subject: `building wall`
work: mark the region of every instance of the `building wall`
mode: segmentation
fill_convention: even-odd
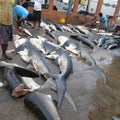
[[[75,0],[74,5],[74,7],[72,13],[69,15],[66,14],[66,12],[59,11],[53,10],[53,1],[50,1],[50,3],[48,9],[42,9],[42,18],[52,20],[58,22],[59,22],[60,19],[63,18],[65,19],[66,23],[73,24],[84,24],[82,23],[89,21],[92,17],[93,19],[93,17],[89,15],[87,16],[88,15],[85,16],[77,14],[78,7],[79,1],[77,0]],[[28,8],[29,12],[32,13],[33,13],[33,7],[31,6],[29,7]],[[84,19],[87,18],[87,19],[85,22]]]

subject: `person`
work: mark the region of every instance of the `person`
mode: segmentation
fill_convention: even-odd
[[[38,27],[40,27],[41,21],[41,14],[42,8],[42,4],[44,4],[44,0],[34,0],[34,4],[33,13],[34,17],[33,28],[35,28],[36,26],[37,20],[39,22],[39,26]]]
[[[104,28],[105,30],[106,31],[107,31],[108,21],[107,16],[100,12],[99,14],[100,20],[100,27]]]
[[[0,0],[0,41],[2,53],[2,59],[5,59],[12,60],[12,57],[7,55],[6,51],[7,51],[8,46],[8,42],[11,41],[12,41],[12,8],[15,4],[16,6],[16,0],[9,0],[9,3],[8,0]]]
[[[13,18],[13,24],[16,30],[16,32],[19,36],[20,35],[19,26],[21,26],[22,21],[24,24],[24,20],[32,21],[33,19],[33,15],[29,13],[29,11],[20,5],[17,5],[12,8]]]

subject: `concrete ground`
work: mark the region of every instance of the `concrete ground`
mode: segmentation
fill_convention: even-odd
[[[104,84],[100,75],[90,70],[86,70],[85,68],[88,68],[88,64],[87,66],[83,61],[77,59],[75,55],[72,55],[73,67],[73,74],[70,75],[66,81],[67,81],[67,90],[72,97],[75,103],[77,108],[77,112],[73,110],[72,106],[69,103],[65,98],[64,100],[61,107],[58,111],[61,120],[111,120],[112,117],[117,115],[120,114],[119,108],[120,104],[120,52],[120,48],[112,50],[109,51],[107,50],[99,50],[99,51],[92,54],[94,58],[97,62],[100,67],[106,72],[108,79],[108,83]],[[38,117],[30,110],[24,105],[23,98],[19,98],[15,99],[11,97],[10,98],[9,91],[6,91],[8,90],[1,87],[0,88],[0,120],[38,120]],[[20,59],[20,56],[14,53],[11,53],[11,50],[15,48],[12,42],[9,45],[8,52],[12,57],[13,55],[13,59],[12,61],[8,61],[6,62],[16,63],[22,66],[26,67],[28,65]],[[38,30],[30,29],[30,33],[31,31],[34,37],[45,33],[43,29]],[[58,69],[51,61],[47,60],[49,64],[51,71],[55,72],[59,70]],[[53,95],[55,98],[56,94],[57,93],[55,93],[49,89],[45,89],[47,90],[42,90],[41,92]],[[69,35],[68,31],[63,33],[59,33],[62,35],[66,35],[68,36]],[[34,79],[37,83],[41,84],[41,80],[39,79]],[[93,35],[93,39],[95,37],[94,33]]]

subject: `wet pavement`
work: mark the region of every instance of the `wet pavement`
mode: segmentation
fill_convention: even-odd
[[[67,81],[67,90],[72,97],[75,103],[77,108],[77,112],[75,111],[66,99],[64,99],[61,107],[58,111],[61,120],[111,120],[113,116],[120,114],[120,61],[120,48],[116,48],[118,49],[108,50],[100,50],[96,52],[91,54],[94,58],[100,67],[106,72],[108,80],[106,84],[104,84],[100,75],[95,72],[90,70],[85,69],[89,67],[85,63],[80,60],[78,60],[76,56],[72,54],[73,68],[73,74],[70,74],[66,81]],[[38,120],[37,116],[24,105],[23,98],[19,98],[15,99],[11,97],[7,89],[0,87],[0,120]],[[8,49],[9,54],[13,56],[13,60],[12,61],[8,61],[6,62],[16,63],[22,66],[26,67],[28,65],[27,64],[23,62],[17,54],[13,53],[11,53],[11,49],[14,49],[13,43],[11,42]],[[38,35],[45,34],[44,30],[36,30],[30,29],[30,30],[34,36],[32,37],[36,37]],[[56,72],[60,70],[54,65],[53,61],[47,60],[50,67],[51,71]],[[45,93],[52,95],[52,97],[56,98],[56,93],[55,93],[49,89],[46,89],[46,90],[39,91]],[[34,79],[37,83],[41,84],[43,81],[39,79]],[[69,34],[65,32],[61,34],[69,36]]]

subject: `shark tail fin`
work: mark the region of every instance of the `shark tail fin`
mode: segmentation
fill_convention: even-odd
[[[107,78],[106,74],[102,68],[101,68],[96,64],[93,65],[88,68],[85,69],[87,70],[91,70],[95,72],[99,75],[101,75],[103,82],[106,83],[107,82]]]
[[[66,90],[66,83],[64,79],[65,78],[60,78],[56,80],[57,94],[57,101],[58,101],[57,105],[58,109],[60,108],[64,98]]]

